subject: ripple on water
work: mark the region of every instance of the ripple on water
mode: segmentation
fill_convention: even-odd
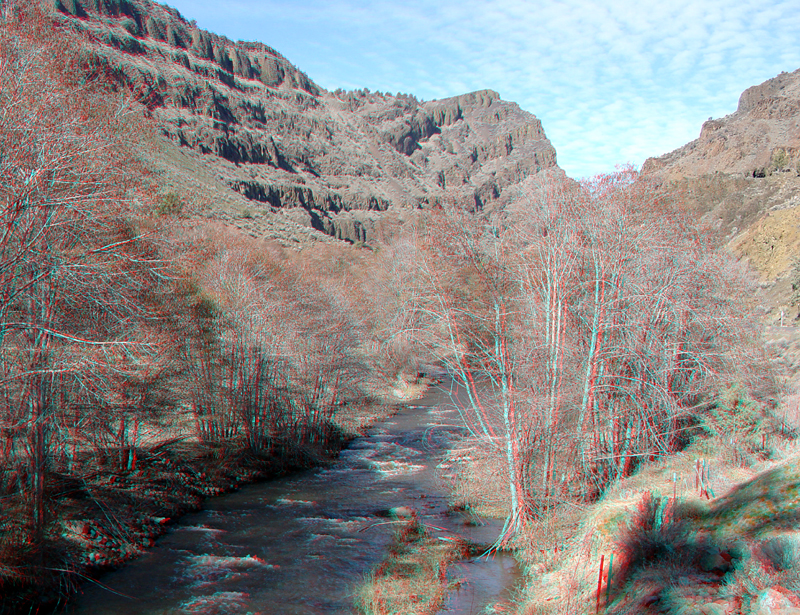
[[[178,532],[192,532],[212,534],[213,535],[226,533],[226,530],[208,527],[208,526],[204,524],[202,525],[179,526],[173,531]]]
[[[208,596],[194,597],[180,604],[179,608],[179,612],[193,615],[217,615],[221,613],[231,613],[246,612],[247,601],[249,600],[249,594],[242,592],[231,592],[221,591]]]
[[[344,534],[359,532],[373,520],[367,517],[359,516],[361,517],[348,518],[347,520],[340,518],[310,517],[301,517],[296,520],[299,522],[308,525],[312,525],[322,530],[342,532]]]
[[[351,537],[339,536],[323,533],[312,533],[309,538],[308,542],[309,544],[324,543],[333,543],[344,546],[349,545],[357,544],[359,540]]]
[[[371,464],[374,470],[384,477],[393,477],[413,474],[422,470],[427,466],[412,464],[407,462],[393,461],[371,461]]]
[[[283,498],[283,497],[276,500],[276,505],[285,506],[315,506],[318,504],[314,501],[300,500],[299,499]]]
[[[354,468],[361,468],[370,470],[377,473],[383,477],[394,477],[412,474],[426,468],[424,466],[410,462],[423,454],[418,450],[392,442],[381,442],[370,442],[370,446],[343,451],[342,460],[348,464],[344,469],[340,466],[340,471],[350,471]]]
[[[198,589],[230,581],[236,581],[255,569],[267,570],[276,568],[255,556],[236,557],[232,556],[194,555],[185,559],[186,565],[181,572],[179,582],[188,582],[192,588]]]
[[[381,442],[377,448],[377,452],[380,454],[389,455],[393,457],[401,456],[414,457],[418,457],[422,455],[422,451],[410,447],[401,445],[394,442]]]

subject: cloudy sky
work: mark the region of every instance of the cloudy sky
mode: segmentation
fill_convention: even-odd
[[[490,87],[540,118],[567,174],[576,178],[612,171],[617,164],[632,163],[639,167],[647,157],[664,153],[698,137],[703,121],[735,112],[740,92],[782,72],[800,69],[800,2],[791,0],[435,0],[169,0],[188,19],[195,19],[200,27],[235,39],[260,41],[272,46],[327,90],[365,88],[375,91],[412,93],[426,101]]]

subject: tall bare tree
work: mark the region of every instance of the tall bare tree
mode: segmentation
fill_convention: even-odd
[[[106,376],[121,367],[109,358],[112,349],[149,343],[137,337],[132,322],[144,316],[135,299],[146,279],[147,257],[138,251],[139,236],[133,224],[124,135],[131,107],[97,84],[85,82],[79,45],[68,32],[60,30],[38,4],[13,3],[0,27],[0,344],[3,366],[0,420],[5,438],[4,453],[16,463],[7,467],[6,487],[14,483],[26,497],[30,512],[30,538],[33,545],[41,543],[46,522],[44,484],[57,434],[58,416],[79,398],[95,403],[118,394]]]
[[[602,491],[610,482],[631,472],[642,458],[675,451],[686,442],[685,432],[713,405],[726,382],[752,382],[751,375],[735,358],[754,341],[746,307],[734,298],[741,283],[725,255],[713,248],[667,196],[629,169],[582,184],[553,176],[532,180],[518,201],[504,209],[473,216],[454,206],[446,207],[426,228],[421,244],[427,289],[416,299],[413,329],[424,332],[428,345],[468,393],[466,421],[477,441],[496,450],[505,460],[511,512],[501,541],[507,539],[532,515],[576,489],[586,496]]]

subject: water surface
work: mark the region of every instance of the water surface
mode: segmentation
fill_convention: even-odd
[[[468,526],[463,514],[448,510],[446,470],[438,469],[443,452],[464,435],[447,391],[432,389],[425,398],[376,426],[368,436],[355,440],[332,465],[247,487],[235,493],[208,500],[204,510],[186,516],[147,553],[124,568],[101,577],[104,588],[88,583],[69,612],[84,615],[237,614],[260,613],[311,614],[353,612],[353,592],[367,573],[382,560],[394,529],[384,513],[394,506],[412,506],[435,535],[450,536],[456,533],[473,542],[490,543],[500,532],[499,522]],[[520,574],[512,557],[501,554],[490,560],[471,560],[455,564],[449,576],[463,580],[460,590],[451,595],[443,613],[483,613],[485,606],[506,595]]]

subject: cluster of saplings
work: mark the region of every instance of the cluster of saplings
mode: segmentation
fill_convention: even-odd
[[[160,479],[142,464],[170,441],[221,451],[238,450],[265,459],[295,455],[306,448],[323,453],[341,436],[331,422],[335,410],[364,404],[381,381],[372,345],[365,343],[370,304],[341,282],[345,275],[325,275],[333,254],[294,258],[218,226],[169,216],[180,209],[158,197],[160,189],[136,156],[154,131],[129,95],[93,74],[91,57],[82,51],[80,41],[54,26],[48,15],[35,7],[12,2],[0,23],[0,586],[7,588],[39,577],[41,571],[72,567],[69,558],[52,550],[65,532],[86,516],[98,515],[121,525],[99,476],[136,476],[140,483]],[[85,539],[94,540],[92,527],[84,524]]]

